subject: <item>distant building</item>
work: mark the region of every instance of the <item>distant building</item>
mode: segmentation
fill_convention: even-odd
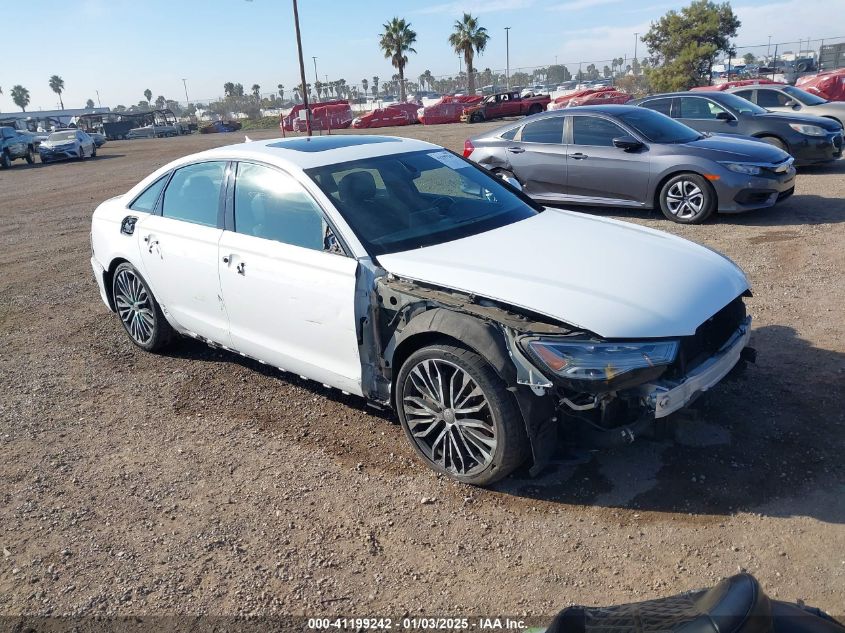
[[[51,128],[68,126],[76,117],[85,114],[103,114],[111,112],[109,107],[96,107],[94,108],[67,109],[61,110],[43,110],[20,112],[0,113],[0,124],[22,129],[28,129],[33,132],[40,131],[47,131]]]

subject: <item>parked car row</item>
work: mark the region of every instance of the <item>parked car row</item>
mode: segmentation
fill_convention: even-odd
[[[796,166],[828,162],[843,157],[843,127],[835,115],[840,114],[839,104],[830,104],[792,91],[794,98],[802,98],[802,108],[824,108],[825,118],[796,113],[792,103],[785,101],[786,112],[771,112],[731,91],[695,91],[656,95],[618,105],[571,107],[531,116],[467,140],[463,155],[522,188],[527,195],[540,202],[657,209],[672,221],[688,224],[705,222],[714,212],[733,213],[771,207],[794,193]],[[739,86],[735,89],[754,99],[767,99],[763,92],[770,89],[789,96],[779,85]]]
[[[98,148],[106,142],[105,137],[101,134],[90,135],[82,130],[74,129],[59,130],[51,133],[37,143],[35,135],[28,133],[23,133],[10,127],[0,127],[0,167],[7,168],[12,167],[12,160],[23,159],[30,164],[35,163],[35,154],[38,154],[42,163],[46,163],[71,159],[83,160],[88,157],[96,157]]]

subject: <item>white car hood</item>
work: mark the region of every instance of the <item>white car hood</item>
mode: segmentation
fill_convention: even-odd
[[[646,338],[693,335],[698,326],[750,287],[744,273],[727,258],[703,246],[669,234],[628,223],[550,208],[539,215],[498,229],[438,245],[378,257],[379,262],[390,274],[470,293],[539,313],[607,338]]]

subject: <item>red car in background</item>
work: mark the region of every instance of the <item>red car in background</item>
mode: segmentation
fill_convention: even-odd
[[[548,105],[547,110],[555,110],[573,106],[588,105],[625,104],[633,98],[630,94],[619,91],[612,87],[597,88],[585,89],[567,94],[556,98]]]
[[[429,106],[419,108],[417,112],[418,121],[425,125],[447,123],[455,123],[459,121],[465,107],[469,104],[479,103],[483,97],[475,95],[471,96],[467,95],[463,96],[445,96],[437,102]]]
[[[312,130],[322,130],[341,129],[349,127],[353,119],[351,107],[347,100],[332,100],[334,101],[318,102],[310,104],[312,119]],[[303,104],[296,104],[288,115],[281,117],[280,128],[284,131],[306,131],[306,122],[300,118],[300,114],[305,108]]]
[[[465,108],[461,114],[460,121],[473,123],[510,116],[531,115],[545,110],[551,99],[548,94],[542,95],[522,97],[519,90],[488,95],[481,102]]]
[[[417,123],[417,112],[420,106],[414,103],[398,103],[389,105],[383,108],[378,108],[368,113],[356,118],[352,120],[352,127],[357,129],[407,125]]]

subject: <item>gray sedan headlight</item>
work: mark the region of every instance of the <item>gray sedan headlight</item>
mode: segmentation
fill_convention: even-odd
[[[762,168],[760,166],[746,163],[721,163],[729,170],[738,173],[748,175],[758,175],[762,172]]]
[[[807,124],[790,123],[789,127],[802,134],[815,137],[821,137],[826,135],[827,131],[823,128],[819,126]]]
[[[563,341],[544,339],[536,339],[528,342],[527,346],[532,355],[549,369],[562,378],[577,381],[609,382],[623,375],[638,370],[669,366],[674,361],[678,351],[679,344],[677,340],[650,342],[615,342]]]

